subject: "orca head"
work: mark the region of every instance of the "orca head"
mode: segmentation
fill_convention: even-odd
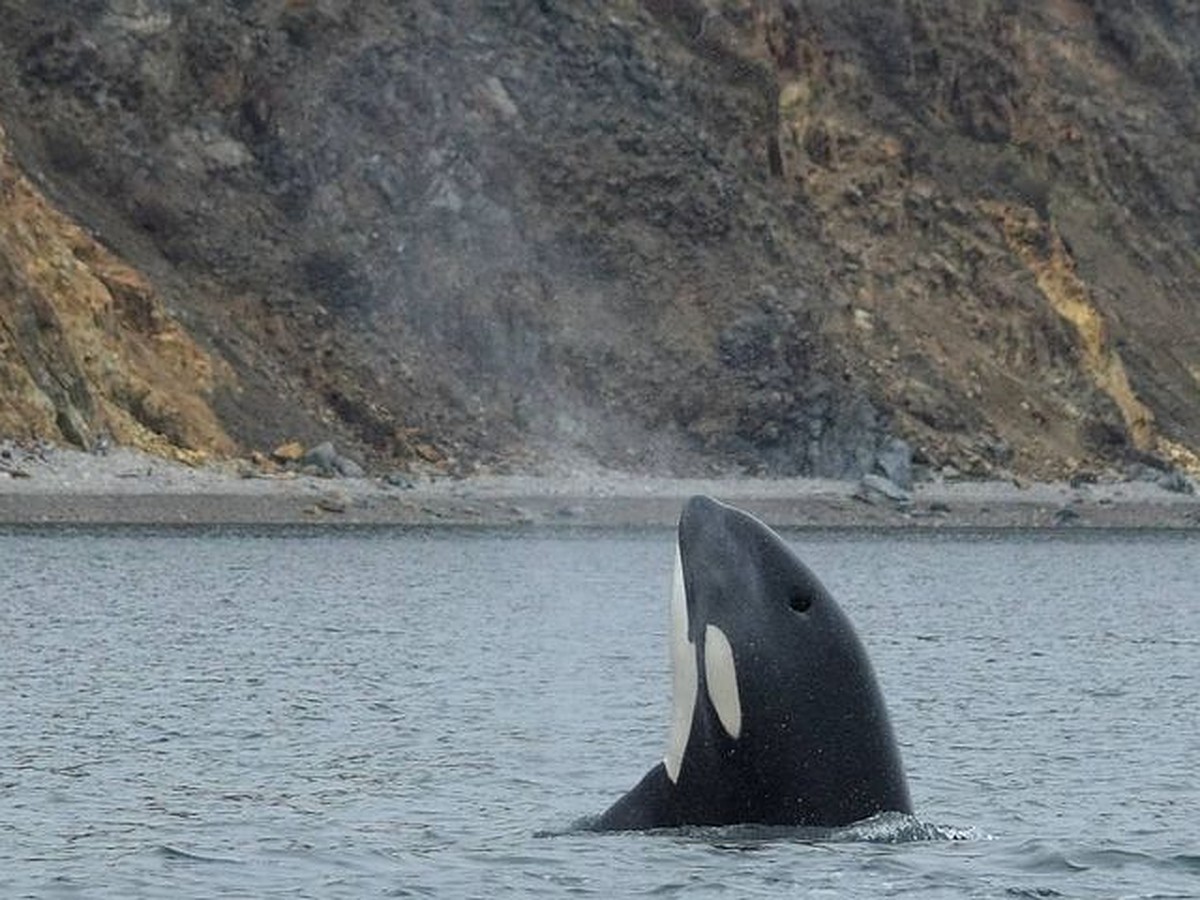
[[[689,499],[680,518],[671,596],[672,717],[668,747],[664,763],[671,781],[677,782],[686,752],[696,730],[705,745],[736,743],[742,738],[745,718],[756,713],[743,708],[743,694],[757,695],[756,685],[769,681],[779,690],[779,680],[800,652],[812,620],[823,615],[832,602],[822,586],[773,531],[750,515],[701,495]]]
[[[830,785],[858,784],[864,797],[887,794],[892,780],[900,785],[883,808],[906,809],[909,804],[885,712],[868,659],[849,622],[824,587],[776,533],[752,516],[706,497],[690,498],[680,519],[671,602],[672,719],[664,764],[668,779],[677,786],[691,778],[712,780],[719,771],[723,782],[758,794],[744,800],[732,799],[760,821],[797,818],[796,805],[842,806],[834,816],[868,815],[878,810],[854,808],[854,797],[823,797]],[[879,757],[889,761],[881,774],[870,767]]]

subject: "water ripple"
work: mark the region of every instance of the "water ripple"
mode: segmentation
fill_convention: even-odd
[[[550,535],[385,531],[295,536],[267,531],[194,534],[92,532],[0,535],[0,761],[0,896],[509,897],[609,896],[884,897],[1180,897],[1200,895],[1200,864],[1194,828],[1200,725],[1195,713],[1200,555],[1196,540],[1139,540],[1134,548],[1114,537],[975,540],[805,534],[796,543],[855,621],[872,655],[904,754],[918,817],[883,816],[842,829],[687,829],[655,834],[604,834],[549,827],[606,809],[661,753],[666,719],[665,600],[671,551],[669,533]]]

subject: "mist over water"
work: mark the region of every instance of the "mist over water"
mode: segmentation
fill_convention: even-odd
[[[852,618],[871,655],[905,756],[917,817],[889,817],[826,833],[746,826],[641,834],[580,834],[571,824],[606,807],[661,757],[667,720],[666,597],[672,550],[671,532],[161,531],[12,532],[0,535],[0,806],[0,892],[8,896],[342,896],[784,895],[999,897],[1028,896],[1188,896],[1200,893],[1200,850],[1194,826],[1200,729],[1195,712],[1200,644],[1200,545],[1184,536],[795,534],[790,539]]]

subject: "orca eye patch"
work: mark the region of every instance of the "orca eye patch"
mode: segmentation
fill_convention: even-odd
[[[810,608],[812,604],[811,596],[805,592],[796,590],[789,595],[789,605],[794,612],[802,613],[807,612]]]

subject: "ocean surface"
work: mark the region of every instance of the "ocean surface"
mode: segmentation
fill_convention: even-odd
[[[749,827],[598,835],[572,826],[609,805],[662,756],[668,713],[666,598],[674,545],[671,531],[496,532],[460,530],[269,531],[0,531],[0,897],[16,897],[917,897],[1198,897],[1200,878],[1200,540],[1185,535],[793,533],[787,536],[852,618],[873,659],[903,752],[917,813],[827,832]]]

